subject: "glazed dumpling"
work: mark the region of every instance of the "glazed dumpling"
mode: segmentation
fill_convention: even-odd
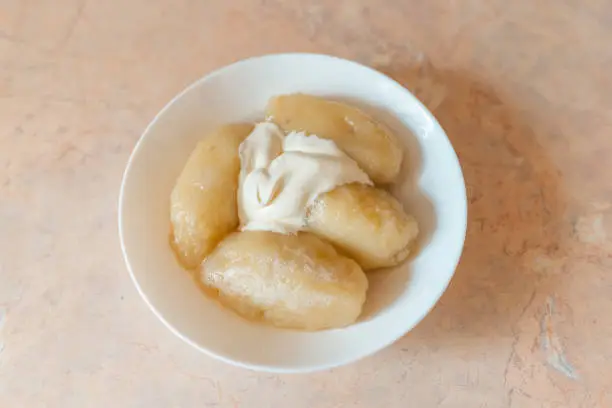
[[[226,235],[236,229],[238,225],[237,202],[238,177],[240,166],[238,151],[240,143],[246,138],[253,128],[251,125],[235,124],[220,127],[210,134],[198,144],[190,156],[175,184],[170,199],[171,244],[181,264],[188,269],[196,268],[202,261]]]
[[[309,233],[285,234],[263,231],[245,231],[231,234],[221,242],[203,263],[200,277],[208,292],[213,292],[223,305],[227,306],[246,318],[264,322],[282,328],[313,330],[342,327],[355,322],[362,310],[368,284],[365,274],[356,262],[337,253],[333,246]]]
[[[267,107],[267,115],[286,131],[304,131],[309,134],[314,134],[320,137],[332,140],[364,170],[375,183],[392,183],[399,174],[403,155],[400,143],[395,135],[383,124],[375,122],[370,116],[358,109],[349,105],[306,94],[291,94],[278,96],[269,100]]]
[[[406,259],[418,236],[418,225],[415,218],[405,213],[401,204],[389,193],[381,189],[361,184],[355,183],[338,187],[332,191],[319,196],[309,210],[307,220],[307,230],[327,240],[358,262],[364,270],[394,266]]]

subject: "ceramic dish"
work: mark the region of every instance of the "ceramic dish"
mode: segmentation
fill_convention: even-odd
[[[122,181],[119,205],[119,227],[122,250],[130,274],[140,294],[157,317],[176,335],[199,350],[229,363],[253,369],[277,372],[303,372],[324,369],[349,363],[373,353],[396,341],[425,317],[441,296],[453,275],[462,251],[466,230],[467,213],[465,186],[457,156],[443,130],[429,111],[405,88],[381,73],[357,63],[330,56],[307,54],[280,54],[247,59],[222,68],[198,80],[168,103],[145,130],[131,155]],[[169,197],[175,181],[197,141],[210,130],[225,123],[262,120],[267,100],[272,96],[296,92],[314,94],[354,104],[389,126],[404,142],[406,149],[402,178],[390,190],[418,220],[421,228],[419,247],[414,256],[398,267],[369,274],[370,288],[364,312],[357,323],[342,329],[308,332],[283,330],[247,321],[204,296],[187,272],[179,266],[168,244],[169,222]]]

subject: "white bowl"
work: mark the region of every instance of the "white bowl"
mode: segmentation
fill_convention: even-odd
[[[144,132],[131,155],[123,179],[119,202],[119,229],[122,248],[127,267],[140,294],[159,319],[176,335],[199,350],[229,363],[252,369],[277,372],[304,372],[325,369],[349,363],[378,351],[398,339],[414,327],[431,309],[447,287],[459,260],[465,238],[467,214],[465,187],[458,159],[444,132],[434,117],[410,92],[383,74],[354,62],[330,56],[307,54],[280,54],[247,59],[225,67],[199,80],[175,97],[154,119]],[[371,286],[363,317],[355,324],[347,328],[314,332],[289,331],[248,322],[204,296],[187,273],[177,263],[169,245],[169,195],[176,179],[197,141],[210,130],[224,123],[262,120],[266,103],[273,95],[300,92],[332,97],[354,103],[389,125],[405,142],[408,149],[403,180],[394,188],[394,193],[419,220],[423,234],[420,247],[414,258],[393,270],[371,273]]]

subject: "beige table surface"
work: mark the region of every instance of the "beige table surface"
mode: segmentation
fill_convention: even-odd
[[[286,408],[391,407],[612,407],[612,69],[612,3],[608,0],[405,0],[259,0],[0,0],[0,408],[58,407],[279,407]],[[465,252],[454,281],[436,308],[416,329],[389,348],[353,365],[317,374],[286,376],[259,374],[227,366],[189,348],[161,325],[137,295],[122,262],[116,230],[118,188],[124,165],[137,138],[152,116],[178,91],[212,69],[248,56],[287,51],[323,52],[356,59],[392,75],[419,96],[439,118],[459,154],[469,190],[470,220]]]

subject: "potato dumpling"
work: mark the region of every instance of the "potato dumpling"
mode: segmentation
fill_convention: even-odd
[[[400,203],[386,191],[373,187],[355,183],[339,187],[318,197],[309,210],[307,221],[307,229],[332,243],[343,252],[357,261],[364,270],[394,266],[406,259],[418,235],[418,224],[413,217],[405,213]]]
[[[196,268],[202,261],[226,235],[236,229],[238,225],[237,202],[238,177],[240,166],[238,151],[239,146],[252,130],[254,126],[242,124],[221,126],[200,142],[192,153],[176,182],[170,198],[171,244],[181,264],[188,269]]]
[[[375,183],[392,183],[400,172],[403,153],[399,140],[386,126],[376,122],[366,114],[358,109],[343,103],[331,101],[318,97],[302,94],[280,95],[271,99],[267,106],[267,115],[286,131],[301,131],[334,141],[341,149],[359,164]]]
[[[215,292],[221,303],[247,318],[283,328],[314,330],[342,327],[355,322],[362,310],[368,284],[365,274],[356,262],[337,253],[333,246],[308,233],[302,233],[286,235],[267,231],[245,231],[232,234],[222,241],[202,264],[201,279],[209,291]]]

